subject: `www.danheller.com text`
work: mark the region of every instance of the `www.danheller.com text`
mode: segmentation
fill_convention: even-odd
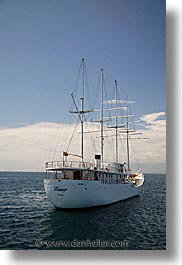
[[[35,246],[40,248],[41,247],[45,247],[50,248],[54,247],[64,248],[81,248],[79,247],[86,248],[103,248],[107,247],[112,248],[119,248],[124,247],[122,248],[127,248],[129,245],[127,241],[115,240],[103,240],[99,239],[93,240],[86,239],[88,240],[81,240],[75,239],[71,241],[67,240],[60,240],[56,241],[46,240],[36,240],[35,242]]]

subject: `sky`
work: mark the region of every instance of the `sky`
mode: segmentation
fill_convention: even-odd
[[[137,101],[133,107],[135,112],[145,123],[145,133],[150,134],[152,138],[146,158],[141,156],[145,164],[146,171],[165,172],[165,124],[166,96],[165,33],[165,1],[161,0],[76,0],[26,0],[0,0],[0,7],[0,131],[0,170],[43,170],[43,165],[59,128],[59,123],[63,123],[66,106],[70,100],[70,94],[74,89],[81,58],[85,58],[91,68],[99,73],[101,67],[104,68],[105,74],[111,81],[117,79],[121,87],[127,91],[129,99]],[[157,146],[152,142],[161,143],[160,152],[153,147]],[[98,81],[93,77],[95,83]]]

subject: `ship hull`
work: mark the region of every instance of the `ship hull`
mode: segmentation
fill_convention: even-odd
[[[117,184],[104,184],[100,181],[78,180],[71,180],[49,179],[45,179],[44,182],[45,189],[48,199],[53,205],[54,207],[59,208],[81,208],[92,207],[110,204],[119,201],[127,199],[138,195],[141,190],[141,186],[138,187],[133,184],[134,183],[128,182]]]

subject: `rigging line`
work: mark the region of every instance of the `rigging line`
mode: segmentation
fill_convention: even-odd
[[[65,122],[69,114],[70,113],[66,110],[68,109],[66,109],[63,120],[61,121],[59,121],[60,126],[59,127],[57,131],[57,132],[54,143],[52,144],[52,148],[50,149],[54,149],[53,155],[52,156],[52,160],[54,160],[56,152],[57,152],[57,148],[59,143],[59,140],[61,136],[62,135],[64,130],[61,130],[61,127],[64,123],[65,125]],[[70,110],[73,104],[71,99],[70,97],[68,103],[69,108]],[[72,119],[68,120],[71,121],[71,120]],[[81,71],[80,69],[79,72]],[[78,81],[77,82],[78,84]]]
[[[90,138],[90,142],[87,138],[87,141],[85,141],[86,143],[85,147],[86,146],[85,150],[86,148],[86,154],[87,156],[90,155],[89,157],[92,157],[93,156],[93,152],[95,149],[95,142],[93,138],[93,136],[91,133]],[[87,119],[86,116],[84,120],[86,128],[89,128],[86,130],[90,131],[90,127],[92,127],[92,126],[88,121],[87,123]],[[92,143],[91,146],[90,148],[90,143]]]
[[[54,160],[56,152],[57,152],[58,141],[59,141],[61,133],[62,132],[61,127],[64,123],[65,119],[66,121],[67,111],[62,122],[60,120],[59,124],[59,128],[58,128],[54,143],[52,146],[52,150],[54,146],[54,152],[53,153],[52,160]]]
[[[131,147],[134,155],[134,159],[140,168],[141,166],[141,165],[139,161],[136,157],[137,157],[136,154],[135,146],[132,144],[131,143]],[[133,141],[132,140],[132,142],[133,142]]]
[[[98,69],[102,68],[102,67],[92,60],[91,60],[87,58],[85,59],[88,65],[89,64],[91,66],[93,67],[91,68]]]
[[[68,145],[66,149],[66,153],[67,152],[69,148],[73,138],[76,128],[79,122],[79,118],[77,118],[77,121],[73,130],[72,134],[68,143]]]
[[[76,82],[75,80],[74,90],[72,92],[75,96],[76,98],[77,94],[78,88],[81,74],[82,68],[83,65],[81,64],[83,63],[82,60],[81,60],[79,68],[77,75]]]
[[[127,99],[125,100],[126,102],[124,102],[124,104],[126,107],[128,111],[129,116],[132,112],[131,110],[131,106],[128,102],[127,104],[127,101],[129,102],[129,98],[127,93],[125,89],[122,89],[124,88],[119,85],[121,92],[122,90],[123,95],[125,95],[124,99],[125,98]],[[134,122],[135,116],[135,114],[132,118],[133,124],[134,131],[135,130],[135,126],[136,126]]]
[[[97,102],[95,102],[98,97],[98,96],[94,98],[93,99],[94,92],[92,91],[95,91],[94,87],[91,81],[89,83],[89,80],[91,80],[88,75],[88,68],[85,76],[85,81],[87,90],[86,90],[88,95],[87,99],[88,109],[94,109],[95,103]],[[87,114],[87,118],[91,120],[93,119],[91,118],[95,115],[91,112],[90,112]],[[91,87],[90,85],[91,82]]]
[[[118,82],[118,85],[120,89],[121,93],[122,91],[123,97],[124,98],[126,98],[127,100],[128,96],[126,89],[124,89]],[[122,99],[122,96],[121,97]]]
[[[123,144],[123,138],[122,140],[120,133],[119,136],[121,142],[121,146],[123,154],[123,158],[125,158],[122,160],[127,161],[127,157]]]
[[[127,93],[125,89],[120,85],[119,86],[119,87],[122,93],[123,93],[123,97],[125,100],[125,102],[124,102],[126,106],[126,108],[127,106],[131,114],[131,110],[130,106],[132,105],[129,105],[133,102],[131,101],[130,101]],[[134,100],[133,103],[135,102]]]
[[[110,109],[112,105],[117,105],[115,103],[113,104],[114,103],[110,104],[108,102],[108,96],[106,95],[107,98],[106,99],[107,105],[109,110],[109,107]],[[112,88],[112,96],[110,97],[111,101],[114,97],[115,99],[114,89],[115,91],[115,84]],[[112,118],[111,117],[112,114],[113,116],[112,112],[109,112],[108,110],[108,117]],[[110,105],[111,105],[111,106],[110,107]],[[114,113],[115,113],[115,112],[114,111]]]
[[[60,125],[58,129],[54,144],[55,147],[54,148],[53,156],[52,160],[56,159],[55,158],[55,154],[57,153],[57,150],[59,143],[60,138],[64,138],[60,136],[63,136],[63,132],[64,134],[65,132],[66,131],[60,128],[64,127],[62,126],[67,124],[65,122],[69,114],[66,110],[63,121],[59,123],[61,124]],[[68,117],[70,117],[69,121],[71,121],[71,116]],[[69,128],[66,129],[69,130]]]
[[[71,102],[69,110],[71,110],[72,106],[74,105],[76,108],[77,110],[77,107],[75,101],[73,97],[73,93],[75,97],[76,97],[78,90],[79,83],[81,74],[81,72],[83,69],[83,60],[82,58],[78,72],[77,78],[75,86],[75,88],[71,94],[73,100]],[[75,126],[75,127],[73,131],[73,133],[71,137],[69,142],[68,143],[68,144],[67,151],[69,147],[71,142],[76,128],[78,123],[78,119]],[[79,119],[81,118],[79,114]]]
[[[87,146],[87,156],[91,158],[93,157],[94,150],[94,146],[95,142],[94,144],[92,133],[91,135],[87,136],[89,135],[85,136],[87,137],[87,142],[86,140]],[[90,126],[91,125],[88,125],[88,129]]]
[[[105,134],[107,138],[107,140],[106,145],[109,145],[108,146],[109,148],[108,149],[110,150],[110,154],[113,158],[115,154],[114,155],[113,144],[113,138],[109,137],[108,138],[108,133],[106,130]],[[108,159],[111,160],[113,159]],[[106,150],[106,146],[105,147]]]
[[[115,99],[115,86],[116,88],[115,84],[112,88],[112,95],[111,99]],[[115,102],[115,104],[116,104],[116,103]]]
[[[96,151],[96,143],[94,137],[94,136],[96,136],[91,134],[92,147],[93,151],[92,151],[95,155]]]
[[[94,109],[93,105],[93,101],[92,96],[93,93],[90,93],[90,91],[93,91],[93,87],[94,87],[92,83],[92,81],[89,74],[88,75],[88,70],[85,66],[85,83],[86,91],[88,95],[87,99],[88,105],[90,109]]]
[[[57,132],[54,145],[54,150],[52,158],[52,160],[54,160],[57,149],[58,141],[59,137],[58,136],[60,135],[61,129],[61,123],[60,126],[58,130],[57,131]],[[53,144],[52,147],[53,149]]]
[[[62,122],[60,120],[59,124],[60,122],[60,127],[58,129],[55,139],[54,143],[52,144],[52,148],[50,149],[54,149],[53,155],[52,156],[52,160],[54,160],[56,152],[57,152],[57,148],[59,143],[60,136],[64,133],[63,131],[65,130],[61,130],[61,125],[64,124],[65,124],[65,122],[69,114],[69,113],[67,110],[64,116],[64,118]],[[78,72],[74,87],[74,90],[73,91],[75,95],[76,96],[78,89],[79,82],[82,68],[82,61],[81,61]],[[70,97],[68,104],[70,110],[73,105],[73,103]],[[71,119],[70,120],[71,122]],[[69,131],[69,128],[68,129]]]
[[[99,76],[96,89],[94,99],[100,99],[100,94],[101,94],[100,90],[101,82],[101,74],[99,74]],[[99,103],[97,102],[99,106],[100,109],[100,101]]]
[[[98,77],[98,73],[92,71],[92,74],[90,74],[90,70],[88,75],[88,71],[89,70],[87,67],[86,77],[87,85],[89,89],[91,85],[91,88],[92,89],[88,90],[88,99],[89,106],[92,110],[93,109],[96,107],[96,102],[100,107],[100,102],[98,102],[99,98],[101,81],[101,74],[99,74],[99,79]],[[96,82],[94,81],[93,83],[93,79],[94,77],[97,81],[97,85],[95,85]],[[92,61],[86,60],[91,65],[95,63],[90,62]],[[94,68],[100,69],[103,67],[98,67],[98,64],[97,67]],[[90,91],[92,91],[91,95],[90,92]],[[89,99],[90,99],[92,100],[89,101]],[[97,89],[94,89],[95,88]]]
[[[90,136],[92,144],[92,148],[95,152],[96,147],[95,146],[95,142],[92,134],[90,134]],[[85,121],[88,127],[88,131],[91,131],[93,127],[92,126],[89,122],[88,123],[86,118],[85,117]],[[94,147],[94,148],[93,149],[93,147]],[[90,149],[89,148],[89,150],[90,150]],[[92,152],[93,152],[93,151],[92,150]]]
[[[65,130],[64,130],[62,135],[67,136],[63,138],[64,137],[60,138],[61,140],[61,145],[60,149],[63,151],[66,149],[68,141],[69,141],[70,134],[72,130],[72,127],[71,126],[75,124],[73,123],[72,125],[72,119],[70,116],[70,120],[69,118],[67,125],[66,123],[66,127]]]
[[[104,90],[105,100],[107,103],[107,109],[111,108],[110,107],[108,103],[108,99],[109,99],[106,87],[105,82],[105,78],[104,81]],[[108,111],[110,110],[107,110],[105,115],[111,116],[110,115],[112,114]]]

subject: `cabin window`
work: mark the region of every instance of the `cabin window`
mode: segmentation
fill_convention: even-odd
[[[49,179],[54,179],[55,176],[53,171],[47,171],[46,173],[46,177]]]
[[[112,184],[112,174],[109,174],[108,178],[109,176],[109,184]]]
[[[81,171],[80,170],[77,170],[73,171],[73,179],[76,180],[80,180],[81,178]]]
[[[58,179],[63,178],[63,175],[61,171],[54,171],[54,179]]]
[[[96,172],[94,172],[94,180],[97,181],[98,181],[98,173]]]
[[[104,185],[104,174],[103,173],[99,173],[101,180],[101,181]]]
[[[116,176],[116,185],[118,182],[118,176]]]

